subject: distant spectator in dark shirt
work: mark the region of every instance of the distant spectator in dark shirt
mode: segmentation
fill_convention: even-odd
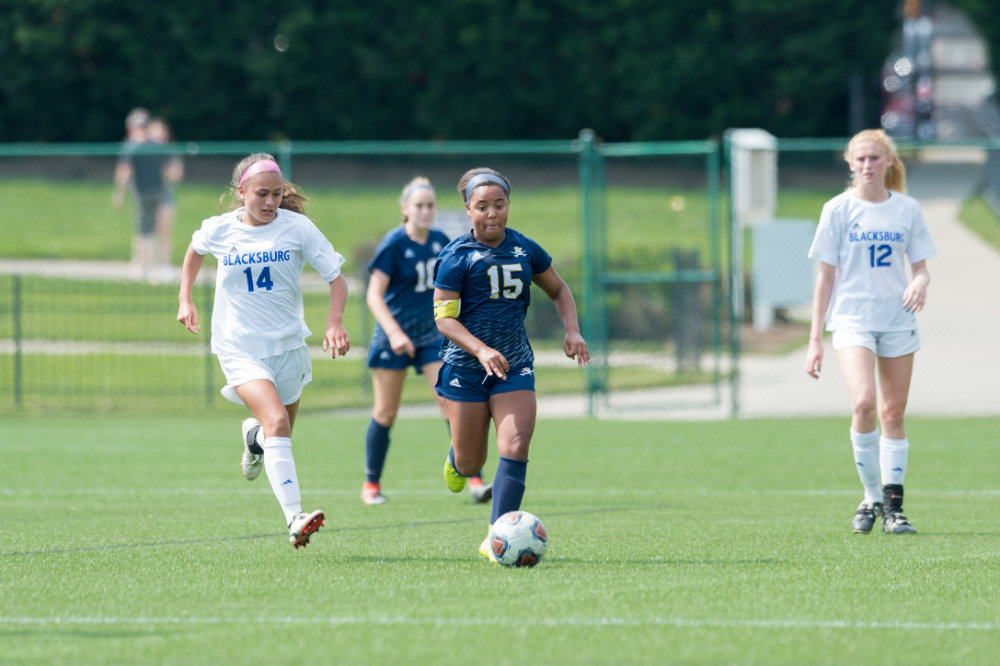
[[[131,276],[136,279],[158,281],[158,276],[154,269],[156,217],[164,194],[164,169],[168,157],[163,151],[162,146],[149,138],[147,128],[150,118],[148,111],[136,107],[126,117],[126,138],[115,170],[112,202],[118,209],[124,205],[126,188],[131,184],[135,202],[136,216],[136,232],[133,238]]]

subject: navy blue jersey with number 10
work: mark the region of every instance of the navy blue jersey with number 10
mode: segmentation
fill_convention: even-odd
[[[502,353],[512,367],[533,361],[533,353],[527,338],[524,320],[530,300],[530,289],[534,275],[542,273],[551,266],[551,257],[535,241],[508,227],[503,241],[496,249],[478,242],[471,231],[451,242],[438,257],[434,286],[443,290],[459,292],[461,301],[458,321],[484,344]],[[444,362],[464,367],[480,368],[479,360],[447,339],[442,352]]]
[[[431,229],[425,244],[417,243],[408,236],[404,226],[400,225],[386,233],[368,266],[369,270],[377,269],[389,276],[389,283],[384,297],[390,313],[416,347],[437,343],[443,337],[437,330],[433,315],[433,283],[434,267],[438,255],[448,242],[448,237],[439,229]],[[376,324],[372,346],[388,346],[387,337],[380,325]]]

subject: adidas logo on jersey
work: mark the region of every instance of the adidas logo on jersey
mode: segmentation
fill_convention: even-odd
[[[412,259],[415,255],[415,254],[412,250],[412,249],[407,248],[404,252],[404,257],[408,259]]]
[[[457,388],[462,388],[462,386],[458,378],[453,378],[449,383],[450,386]]]

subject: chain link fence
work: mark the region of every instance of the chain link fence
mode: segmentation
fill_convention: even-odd
[[[344,318],[355,348],[346,358],[323,362],[318,334],[325,321],[328,292],[309,267],[303,276],[307,322],[313,330],[314,378],[302,408],[368,407],[371,397],[364,355],[374,322],[364,302],[367,264],[383,234],[400,221],[398,199],[402,186],[415,175],[429,176],[438,191],[438,222],[450,235],[464,232],[466,218],[455,182],[471,166],[492,166],[506,175],[513,184],[510,225],[542,243],[573,290],[594,361],[583,373],[561,355],[562,326],[549,299],[535,297],[527,322],[539,366],[539,393],[583,396],[587,413],[598,415],[638,409],[666,414],[695,405],[738,414],[740,393],[768,390],[740,378],[740,356],[755,338],[767,339],[769,326],[791,323],[801,328],[812,280],[799,269],[792,278],[766,279],[780,261],[800,267],[822,203],[847,187],[849,173],[842,157],[845,139],[775,140],[773,161],[775,196],[769,235],[735,221],[731,146],[715,142],[605,144],[586,131],[577,140],[557,142],[220,143],[171,145],[184,162],[184,180],[176,186],[176,216],[169,237],[172,272],[142,280],[130,274],[131,201],[121,210],[111,205],[111,180],[119,145],[0,146],[0,195],[17,217],[5,217],[0,277],[0,412],[68,410],[205,410],[229,405],[217,393],[224,381],[208,345],[215,266],[206,261],[196,292],[204,333],[194,337],[176,323],[177,269],[193,230],[218,210],[235,161],[253,151],[272,152],[309,198],[307,211],[346,259],[351,295]],[[961,143],[899,143],[917,196],[963,201],[979,193],[988,201],[996,197],[998,143],[988,139]],[[422,378],[413,377],[404,390],[404,402],[430,402]],[[800,296],[785,302],[763,293],[775,284]],[[775,238],[795,245],[768,255],[763,244]]]
[[[727,308],[724,287],[724,238],[720,235],[719,148],[715,142],[604,144],[586,131],[577,140],[544,142],[320,142],[172,144],[163,148],[183,159],[184,179],[175,186],[176,215],[167,238],[173,270],[137,279],[128,270],[133,225],[130,199],[122,210],[111,206],[111,181],[120,145],[0,145],[0,190],[10,209],[23,211],[17,223],[4,222],[9,242],[0,261],[0,412],[64,409],[198,410],[227,404],[217,393],[224,380],[209,350],[208,323],[211,313],[213,265],[206,261],[196,293],[204,331],[194,337],[176,323],[177,269],[190,236],[204,218],[217,213],[235,162],[251,152],[270,152],[278,158],[285,174],[308,195],[307,213],[346,258],[351,296],[345,318],[355,348],[349,356],[327,364],[314,361],[314,378],[302,408],[365,407],[371,400],[364,353],[374,322],[364,303],[366,265],[382,235],[400,221],[398,199],[402,186],[417,174],[428,177],[437,188],[440,225],[453,234],[464,231],[464,209],[455,185],[466,168],[489,165],[509,177],[513,187],[510,226],[534,238],[553,255],[555,266],[573,289],[594,361],[584,373],[561,355],[562,328],[549,299],[535,297],[527,323],[540,368],[539,392],[587,395],[593,414],[617,392],[696,384],[713,386],[711,401],[719,403]],[[303,279],[311,348],[317,350],[327,305],[325,288],[307,266]],[[426,386],[414,385],[412,400],[427,401]]]

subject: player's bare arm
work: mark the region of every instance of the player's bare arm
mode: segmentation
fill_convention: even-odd
[[[550,266],[547,270],[533,277],[533,283],[539,286],[551,299],[564,326],[565,332],[563,347],[566,356],[577,360],[578,366],[582,367],[588,365],[590,360],[588,347],[580,331],[578,316],[574,298],[568,286],[554,268]]]
[[[819,272],[817,276],[814,293],[810,332],[805,365],[805,372],[817,380],[821,374],[824,353],[823,344],[823,332],[827,309],[828,309],[836,276],[836,266],[819,261]]]
[[[350,343],[349,336],[343,324],[343,315],[346,304],[348,290],[345,278],[341,274],[330,283],[330,303],[327,323],[323,343],[323,349],[330,352],[332,358],[345,355],[350,349]]]
[[[911,269],[913,277],[903,294],[903,307],[910,312],[918,312],[922,310],[926,301],[927,290],[930,280],[929,272],[926,266],[926,261],[920,261],[912,264]]]
[[[391,313],[385,301],[385,296],[390,283],[390,276],[376,268],[372,270],[366,294],[366,302],[373,315],[385,333],[393,352],[397,354],[406,354],[413,359],[416,353],[416,348],[409,336],[405,333]]]
[[[179,307],[177,319],[183,325],[192,333],[197,334],[200,328],[197,311],[192,298],[194,284],[204,260],[204,256],[199,254],[189,247],[186,253],[182,267],[179,295]]]

